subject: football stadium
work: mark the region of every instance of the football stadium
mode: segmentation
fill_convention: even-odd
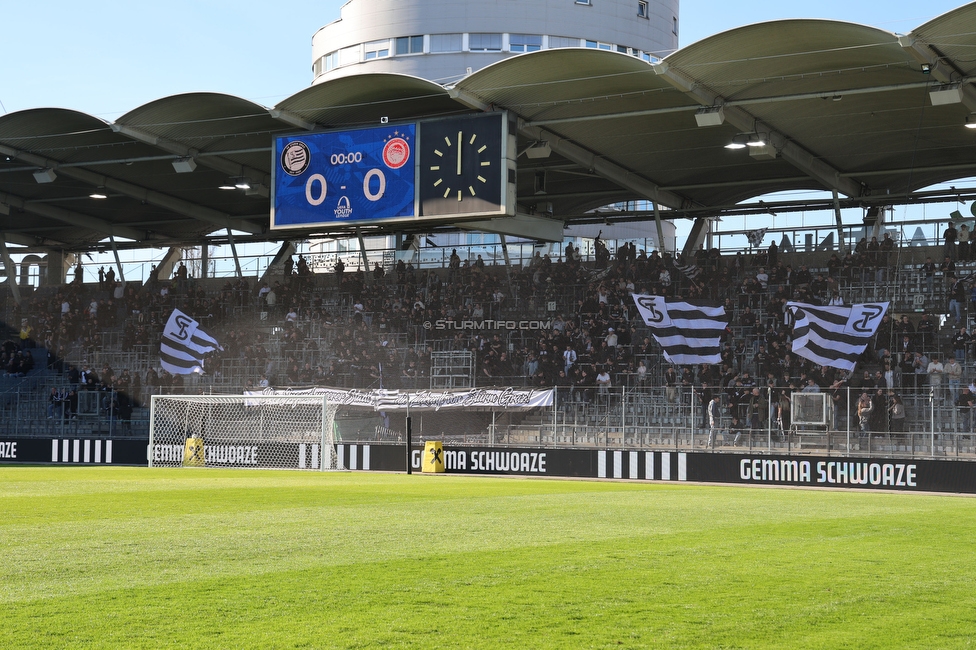
[[[850,22],[807,19],[754,23],[679,48],[677,0],[535,0],[475,2],[352,0],[312,37],[311,84],[271,107],[219,92],[166,95],[110,120],[69,109],[39,107],[0,115],[0,467],[2,647],[649,647],[972,648],[976,643],[971,542],[976,532],[976,159],[976,3],[964,5],[901,34]]]

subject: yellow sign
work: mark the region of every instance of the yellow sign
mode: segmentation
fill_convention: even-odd
[[[183,466],[188,467],[205,467],[204,445],[204,441],[202,437],[192,437],[186,439],[185,445]]]
[[[440,441],[426,441],[423,457],[422,468],[422,473],[441,473],[445,472],[443,446]]]

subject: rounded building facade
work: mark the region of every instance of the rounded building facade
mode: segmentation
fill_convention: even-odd
[[[539,50],[566,47],[588,47],[620,52],[650,61],[664,56],[678,47],[678,0],[351,0],[341,7],[339,18],[319,30],[313,37],[313,83],[359,73],[401,73],[420,77],[443,84],[453,83],[471,72],[510,56]]]

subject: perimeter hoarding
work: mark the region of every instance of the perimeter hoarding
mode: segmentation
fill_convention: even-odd
[[[693,482],[769,486],[976,494],[976,461],[923,458],[877,458],[834,456],[794,456],[623,449],[465,446],[445,443],[442,450],[446,474],[566,477],[664,482]],[[154,445],[151,449],[146,438],[80,438],[0,438],[0,464],[105,465],[147,466],[150,454],[156,461],[173,461],[172,467],[182,465],[184,445]],[[205,458],[206,467],[271,467],[318,470],[320,466],[318,444],[288,444],[286,452],[271,458],[262,444],[246,446],[212,444]],[[405,471],[406,463],[404,444],[347,442],[335,445],[339,467],[349,470],[382,471]],[[424,446],[413,445],[410,454],[412,469],[421,470]]]

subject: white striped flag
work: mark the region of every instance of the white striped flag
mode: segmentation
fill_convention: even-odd
[[[688,280],[694,281],[701,273],[701,268],[693,263],[687,264],[687,265],[675,263],[675,268],[685,276]]]
[[[761,244],[766,233],[768,228],[763,228],[746,232],[749,243],[753,247],[759,247]]]
[[[693,364],[717,364],[721,362],[720,340],[728,324],[728,318],[723,306],[708,306],[700,302],[684,301],[669,302],[665,297],[639,294],[634,294],[635,303],[642,318],[663,350],[665,359],[672,363],[680,365]]]
[[[160,342],[160,362],[163,369],[172,374],[184,374],[203,373],[204,357],[207,353],[223,349],[214,337],[199,327],[199,322],[175,308],[164,329]]]
[[[797,355],[821,365],[850,371],[854,368],[858,359],[864,352],[870,340],[874,335],[889,306],[889,302],[857,304],[850,306],[821,306],[795,302],[789,302],[787,306],[794,318],[792,351]]]

